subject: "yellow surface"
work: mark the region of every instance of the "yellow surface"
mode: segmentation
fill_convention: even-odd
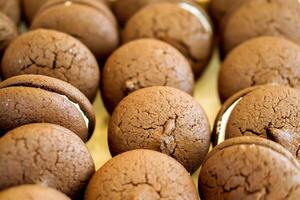
[[[219,65],[219,59],[217,53],[214,53],[211,61],[208,67],[202,76],[197,82],[195,88],[194,97],[202,106],[206,112],[210,122],[211,126],[212,126],[215,118],[220,107],[220,104],[217,91],[217,76]],[[97,169],[103,165],[107,161],[111,158],[107,142],[107,127],[109,120],[109,116],[106,111],[104,107],[99,94],[98,95],[96,100],[94,103],[94,109],[96,113],[96,126],[95,131],[91,139],[87,144],[90,151],[94,159],[95,163]],[[198,170],[193,176],[195,182],[197,186]]]

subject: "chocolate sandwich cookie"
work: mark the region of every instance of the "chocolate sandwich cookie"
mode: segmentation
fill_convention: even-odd
[[[277,84],[286,85],[295,88],[300,88],[300,46],[286,39],[277,37],[266,36],[264,37],[260,37],[249,40],[241,44],[228,54],[220,69],[219,78],[219,93],[221,101],[224,101],[237,92],[245,88],[257,85],[269,84]]]
[[[194,81],[194,77],[190,66],[188,62],[182,54],[177,49],[166,43],[155,39],[138,39],[140,40],[135,40],[126,44],[114,52],[109,58],[106,63],[103,71],[102,86],[102,94],[107,110],[111,113],[121,100],[130,93],[142,88],[153,86],[168,86],[176,88],[191,94],[193,93]]]
[[[287,151],[279,145],[271,141],[257,137],[240,137],[225,141],[213,149],[208,155],[202,166],[199,177],[199,192],[202,199],[210,200],[229,199],[298,199],[300,195],[300,166],[298,161]]]
[[[186,93],[172,87],[155,86],[141,89],[125,97],[118,105],[114,111],[108,127],[108,141],[111,154],[114,156],[123,152],[135,149],[149,149],[158,151],[166,154],[174,158],[179,162],[192,174],[201,164],[208,151],[210,143],[210,128],[208,120],[205,113],[199,103]]]
[[[10,43],[4,54],[1,66],[2,78],[6,79],[13,76],[24,74],[38,74],[45,75],[60,79],[69,83],[76,87],[87,96],[90,101],[93,101],[97,93],[98,87],[100,80],[100,74],[99,67],[95,58],[88,48],[78,40],[66,34],[52,30],[38,29],[40,30],[31,31],[20,36]]]
[[[19,186],[7,189],[0,192],[0,200],[50,200],[71,200],[67,196],[60,192],[54,189],[37,185],[22,185],[20,186]]]
[[[31,124],[19,127],[9,132],[0,139],[0,190],[10,187],[25,184],[38,184],[54,188],[64,193],[73,198],[75,198],[82,193],[95,170],[93,160],[86,146],[79,137],[69,130],[57,125],[40,123],[42,124]]]
[[[245,41],[255,37],[264,36],[277,36],[284,37],[299,44],[300,44],[300,5],[298,1],[294,0],[252,0],[243,3],[232,11],[232,12],[225,17],[222,23],[221,32],[222,53],[225,55],[229,53],[233,48]]]
[[[87,141],[91,136],[94,130],[95,121],[95,117],[92,106],[86,97],[78,90],[69,84],[60,80],[49,77],[38,75],[21,75],[5,80],[0,83],[0,136],[10,130],[25,124],[43,122],[57,124],[69,129],[78,135],[83,141]]]
[[[85,195],[85,200],[107,200],[111,199],[118,200],[147,199],[164,199],[169,200],[173,199],[190,200],[197,200],[198,198],[197,192],[189,173],[180,164],[170,157],[154,151],[146,150],[134,150],[122,154],[112,159],[99,169],[92,178],[87,188]]]
[[[115,18],[107,6],[94,0],[52,0],[42,6],[33,21],[31,27],[31,29],[43,28],[56,30],[67,33],[75,37],[85,44],[94,54],[98,58],[105,58],[119,45],[119,37],[117,23]]]
[[[4,14],[0,12],[0,55],[1,57],[5,49],[12,40],[18,36],[18,32],[17,27],[13,21],[8,17]]]
[[[124,43],[139,38],[156,38],[168,42],[182,52],[187,58],[190,61],[195,77],[199,77],[199,76],[206,66],[210,58],[212,48],[213,30],[204,10],[189,3],[185,2],[179,2],[177,3],[156,3],[145,7],[130,18],[125,27],[122,35]]]
[[[242,136],[258,136],[272,140],[282,145],[288,150],[299,160],[300,158],[299,150],[300,144],[300,129],[299,125],[300,113],[300,91],[286,86],[264,85],[266,86],[260,86],[248,88],[239,92],[227,100],[222,107],[215,122],[214,136],[213,138],[214,144],[220,143],[225,136],[225,139]]]
[[[12,19],[15,24],[18,24],[20,21],[21,15],[21,11],[20,0],[0,0],[0,11],[2,12]]]

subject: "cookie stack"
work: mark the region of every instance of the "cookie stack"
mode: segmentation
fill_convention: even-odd
[[[194,0],[14,0],[0,2],[0,45],[1,59],[0,74],[2,78],[0,85],[0,200],[65,200],[70,199],[83,200],[130,200],[141,199],[154,200],[163,199],[167,200],[230,199],[299,199],[300,195],[300,50],[300,5],[297,0],[211,0],[208,6],[209,14]],[[193,96],[196,82],[207,68],[214,48],[214,38],[219,47],[222,62],[218,78],[218,90],[222,105],[212,129],[205,110]],[[94,160],[86,145],[93,135],[100,113],[91,106],[99,104],[97,93],[101,96],[109,117],[107,121],[107,147],[112,157],[96,171]],[[191,177],[199,168],[198,191]],[[94,152],[99,158],[103,152]]]

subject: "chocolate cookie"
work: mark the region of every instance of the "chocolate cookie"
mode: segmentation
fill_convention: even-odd
[[[228,54],[220,69],[219,78],[219,94],[222,101],[224,101],[236,92],[248,87],[257,85],[261,85],[269,83],[273,83],[291,86],[289,87],[300,88],[300,46],[283,38],[267,36],[252,39],[245,42],[240,45]]]
[[[128,94],[139,89],[152,86],[168,86],[176,88],[191,94],[193,93],[194,79],[190,65],[183,55],[176,49],[167,43],[158,40],[150,39],[138,39],[140,40],[135,40],[126,44],[114,52],[107,61],[104,68],[102,81],[102,94],[107,110],[111,113],[120,101]]]
[[[221,38],[222,42],[222,51],[225,56],[228,53],[235,47],[245,41],[255,37],[264,36],[279,36],[284,37],[299,44],[300,44],[300,4],[295,0],[253,0],[242,3],[242,5],[237,7],[233,12],[225,17],[221,28],[222,34]]]
[[[64,193],[73,198],[77,197],[84,190],[86,185],[95,171],[94,163],[90,154],[81,139],[69,130],[54,124],[30,124],[15,129],[0,138],[0,189],[2,189],[23,184],[39,184],[54,188]]]
[[[23,185],[19,186],[7,189],[0,192],[0,200],[50,200],[70,200],[70,198],[69,198],[62,193],[58,191],[51,188],[41,186],[37,185]]]
[[[22,74],[38,74],[45,75],[60,79],[69,83],[76,87],[87,96],[90,101],[93,101],[97,92],[100,79],[100,74],[99,67],[95,58],[91,52],[78,40],[66,34],[51,30],[39,29],[40,30],[31,31],[20,36],[10,43],[4,54],[3,59],[1,64],[2,78],[6,79],[10,77]]]
[[[0,56],[2,55],[5,49],[12,40],[18,36],[18,32],[17,27],[11,19],[4,14],[0,12]]]
[[[279,145],[273,142],[257,137],[241,137],[230,139],[219,145],[210,152],[202,166],[199,177],[199,192],[202,199],[210,200],[227,199],[298,199],[300,195],[300,166],[296,159],[287,151]]]
[[[179,49],[187,58],[190,62],[196,78],[199,76],[207,64],[211,55],[213,34],[211,25],[207,18],[204,10],[191,4],[184,2],[180,3],[158,3],[147,6],[135,14],[127,23],[123,31],[123,41],[126,42],[140,38],[156,38],[167,42]]]
[[[118,105],[113,113],[108,129],[108,141],[110,150],[113,156],[132,149],[152,149],[166,154],[173,157],[178,161],[191,173],[198,169],[208,151],[210,143],[210,127],[206,115],[199,103],[187,94],[174,88],[159,86],[141,89],[125,97]]]
[[[10,130],[25,124],[41,122],[51,123],[60,125],[69,129],[78,135],[83,141],[87,141],[91,136],[94,130],[95,121],[95,117],[92,106],[86,97],[78,90],[69,84],[54,78],[38,75],[21,75],[6,80],[0,83],[0,136]]]
[[[299,151],[300,143],[300,129],[299,125],[300,113],[300,91],[286,86],[265,85],[263,86],[254,87],[243,90],[227,100],[223,106],[216,120],[214,134],[218,135],[214,139],[214,145],[219,136],[219,143],[225,135],[225,139],[242,136],[258,136],[270,139],[280,144],[290,151],[299,161],[300,157]]]
[[[42,28],[58,30],[69,34],[75,37],[85,44],[94,54],[98,58],[105,58],[118,46],[119,40],[118,30],[116,21],[110,10],[105,5],[94,0],[74,0],[70,1],[64,0],[53,0],[45,4],[44,4],[37,14],[32,23],[31,28],[32,29]]]
[[[164,199],[169,200],[173,199],[190,200],[197,200],[198,198],[197,192],[191,178],[188,173],[180,164],[170,157],[154,151],[146,150],[134,150],[122,154],[112,159],[99,169],[92,178],[87,188],[85,195],[85,200],[106,200],[110,199],[119,200],[146,199]]]
[[[13,20],[15,24],[18,24],[20,21],[21,15],[21,11],[20,0],[0,0],[0,11],[2,12],[8,16]]]

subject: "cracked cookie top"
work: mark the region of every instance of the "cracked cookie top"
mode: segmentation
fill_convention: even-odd
[[[267,84],[275,84],[286,85],[295,88],[300,88],[300,46],[290,41],[283,38],[270,36],[266,36],[248,40],[240,45],[228,54],[220,69],[219,78],[219,91],[220,99],[224,101],[235,93],[243,89],[251,86]]]
[[[211,54],[213,33],[211,25],[207,18],[205,11],[198,7],[186,2],[170,3],[156,3],[145,7],[130,18],[125,27],[122,34],[123,42],[127,42],[139,38],[156,38],[168,42],[179,50],[185,55],[192,65],[192,68],[196,77],[198,77],[206,66]]]
[[[153,86],[168,86],[176,88],[191,94],[193,93],[194,79],[190,65],[183,55],[176,49],[167,43],[153,39],[138,39],[140,40],[135,40],[124,45],[112,54],[107,61],[103,70],[102,87],[102,92],[105,104],[109,112],[112,113],[114,109],[121,100],[130,93],[142,88]]]
[[[95,173],[88,186],[85,196],[85,200],[105,200],[107,199],[122,200],[143,199],[148,200],[162,199],[169,200],[197,200],[198,198],[197,192],[190,176],[183,166],[170,157],[154,151],[146,150],[134,150],[119,155],[109,161]]]
[[[25,184],[38,184],[54,188],[64,193],[73,198],[80,194],[84,190],[86,185],[93,174],[95,170],[94,164],[91,156],[81,139],[68,129],[52,124],[30,124],[15,129],[0,138],[0,189],[4,189],[10,187]]]
[[[23,185],[7,189],[0,192],[0,200],[42,200],[40,199],[47,200],[71,200],[67,196],[60,192],[54,189],[37,185],[31,184],[33,185]]]
[[[18,32],[17,27],[11,19],[4,14],[0,12],[0,51],[1,55],[2,55],[5,49],[11,41],[17,37],[18,36]]]
[[[166,154],[173,157],[183,165],[192,174],[200,165],[208,151],[210,143],[210,129],[208,120],[200,104],[189,95],[181,91],[174,88],[159,86],[141,89],[125,97],[118,105],[113,113],[108,129],[108,142],[112,155],[116,155],[123,152],[134,149],[152,149]]]
[[[223,21],[221,26],[221,35],[222,51],[225,55],[238,45],[245,41],[255,37],[264,36],[279,36],[284,37],[299,44],[300,44],[300,4],[295,0],[252,0],[243,3],[226,16]]]
[[[298,199],[300,194],[300,167],[299,163],[289,152],[279,145],[271,141],[256,137],[251,137],[240,137],[227,140],[214,148],[208,155],[202,166],[199,177],[199,191],[201,198],[209,200],[222,199],[294,199]]]
[[[10,43],[4,54],[1,66],[2,78],[6,79],[13,76],[24,74],[40,74],[60,79],[69,83],[76,87],[88,97],[88,99],[92,101],[95,97],[97,92],[100,79],[100,74],[99,67],[95,58],[85,45],[76,39],[66,34],[51,30],[39,29],[37,30],[28,32],[20,36]]]

